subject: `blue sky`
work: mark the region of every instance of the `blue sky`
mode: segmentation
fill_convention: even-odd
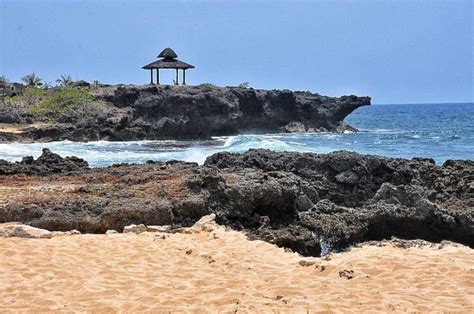
[[[44,1],[0,0],[0,73],[13,81],[19,81],[23,75],[33,72],[52,83],[62,74],[70,74],[74,79],[95,80],[108,83],[149,83],[149,72],[140,68],[153,60],[164,47],[172,47],[183,61],[193,64],[197,67],[187,72],[188,84],[211,83],[224,86],[248,82],[255,88],[286,88],[294,90],[307,90],[333,96],[348,94],[371,95],[374,103],[441,102],[474,102],[473,88],[473,1],[415,1],[215,1]],[[166,82],[171,82],[174,74],[170,70],[161,77]]]

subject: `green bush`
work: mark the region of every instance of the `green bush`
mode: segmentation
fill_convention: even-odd
[[[63,89],[56,90],[46,96],[43,101],[30,107],[29,111],[36,119],[47,120],[50,122],[58,122],[65,119],[75,111],[84,111],[85,107],[93,105],[93,98],[88,90],[82,90],[74,88],[61,88]]]
[[[9,98],[11,104],[18,105],[22,105],[28,107],[35,105],[41,102],[41,101],[45,99],[47,94],[45,90],[39,88],[33,87],[27,87],[22,91],[20,95],[14,96]]]

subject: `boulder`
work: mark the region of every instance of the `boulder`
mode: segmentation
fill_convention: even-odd
[[[291,122],[282,127],[282,129],[283,131],[289,133],[302,133],[306,132],[306,128],[304,124],[300,122]]]

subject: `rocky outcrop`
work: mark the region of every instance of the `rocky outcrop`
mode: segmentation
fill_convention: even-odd
[[[42,155],[35,160],[32,156],[26,156],[19,162],[11,163],[0,159],[0,175],[15,174],[23,173],[25,174],[45,176],[60,173],[65,174],[81,170],[88,169],[88,163],[84,160],[75,156],[63,158],[57,154],[53,153],[48,148],[43,148]]]
[[[141,165],[118,165],[103,169],[84,170],[67,175],[21,177],[22,189],[18,189],[18,175],[0,175],[4,197],[0,196],[0,221],[23,221],[33,226],[50,230],[68,230],[77,229],[84,232],[105,232],[110,229],[121,230],[130,224],[159,225],[170,225],[174,228],[192,225],[203,216],[214,213],[216,222],[240,230],[245,230],[252,239],[260,239],[292,249],[306,255],[318,255],[327,251],[343,249],[350,244],[373,240],[389,239],[393,236],[404,239],[422,239],[437,242],[444,240],[456,241],[474,247],[474,161],[448,161],[442,166],[437,166],[432,160],[416,158],[411,160],[380,157],[341,151],[327,154],[295,153],[281,153],[264,150],[251,150],[243,154],[219,153],[209,157],[204,165],[181,162],[151,162]]]
[[[95,106],[99,106],[101,110],[95,110],[82,117],[71,111],[70,117],[62,118],[59,123],[24,128],[22,133],[0,133],[0,141],[33,141],[70,140],[79,141],[100,140],[179,139],[207,139],[213,136],[247,133],[304,132],[342,132],[355,130],[343,121],[346,116],[361,106],[370,105],[370,97],[345,96],[339,97],[328,97],[308,92],[294,92],[287,90],[259,90],[250,88],[220,87],[207,84],[196,86],[120,86],[100,89],[94,92]],[[0,117],[0,122],[11,123],[16,119],[18,123],[31,120],[32,116],[25,112],[24,116],[9,112],[8,116]]]

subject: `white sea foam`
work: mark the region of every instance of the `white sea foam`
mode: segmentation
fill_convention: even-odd
[[[396,106],[391,113],[388,107],[381,110],[374,108],[376,115],[370,115],[359,120],[364,122],[358,133],[340,134],[326,133],[243,135],[220,137],[214,137],[212,141],[198,141],[194,142],[170,140],[160,141],[139,141],[119,142],[97,141],[82,143],[66,141],[45,143],[22,144],[18,143],[0,144],[0,159],[19,161],[22,157],[30,155],[36,158],[41,154],[42,148],[48,148],[62,156],[76,156],[86,159],[92,167],[102,167],[117,163],[140,163],[149,160],[157,160],[164,161],[172,159],[203,163],[208,156],[220,151],[243,152],[253,148],[262,148],[278,151],[294,151],[324,153],[345,149],[364,153],[409,158],[417,156],[430,157],[441,163],[448,159],[472,159],[474,155],[474,129],[466,112],[473,109],[463,108],[457,113],[447,107],[444,114],[431,118],[428,111],[423,114],[423,124],[413,118],[413,113],[399,113]],[[460,117],[456,123],[444,124],[439,120],[450,114],[455,114]]]

